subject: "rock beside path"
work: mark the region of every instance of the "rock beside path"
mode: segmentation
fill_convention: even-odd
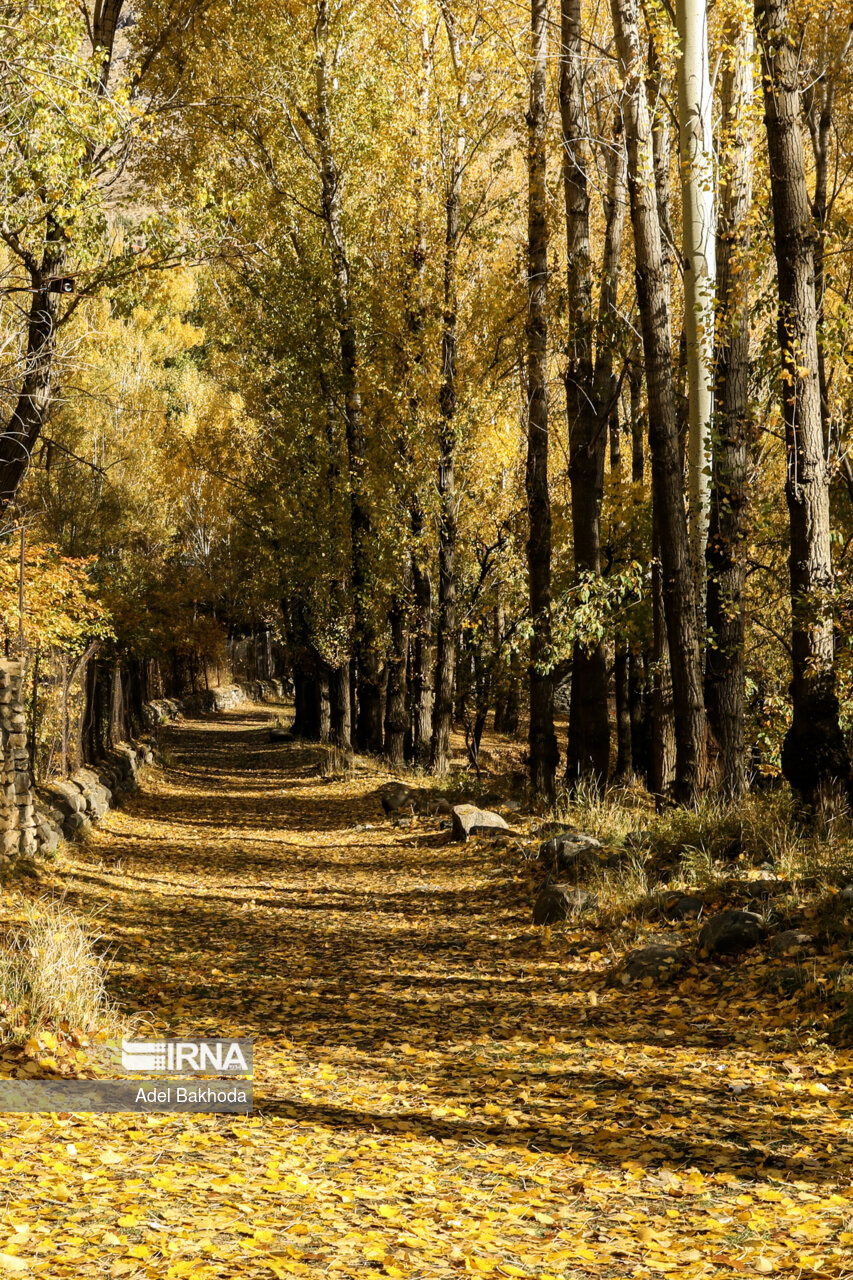
[[[801,930],[793,929],[781,932],[770,939],[767,948],[769,954],[774,957],[791,956],[798,956],[814,944],[815,940],[812,935]]]
[[[472,804],[460,804],[453,807],[451,815],[452,819],[452,838],[457,841],[466,841],[470,836],[497,830],[509,830],[508,825],[501,815],[486,809],[481,809]]]
[[[765,932],[761,917],[756,912],[737,910],[729,910],[710,917],[703,926],[699,935],[699,948],[706,956],[725,955],[736,955],[750,949],[762,941]]]
[[[664,985],[678,976],[688,967],[690,960],[689,953],[682,948],[660,943],[655,943],[631,951],[625,958],[619,972],[618,979],[624,986],[636,982],[642,982],[648,985]]]
[[[546,882],[536,898],[533,909],[533,923],[537,925],[550,925],[563,920],[575,913],[595,904],[596,900],[595,895],[571,885],[554,882]]]

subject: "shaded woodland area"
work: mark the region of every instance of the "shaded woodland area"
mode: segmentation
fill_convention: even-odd
[[[292,679],[297,735],[441,772],[449,767],[451,729],[461,726],[474,769],[485,725],[526,742],[530,794],[546,806],[563,789],[639,779],[659,801],[738,796],[784,777],[807,809],[836,805],[849,791],[852,698],[849,630],[853,476],[849,459],[851,236],[850,7],[791,0],[653,2],[486,4],[478,0],[240,5],[230,0],[106,0],[2,5],[2,399],[0,478],[5,536],[0,567],[7,655],[26,658],[30,744],[39,776],[53,776],[129,733],[145,699],[203,689],[236,674]]]

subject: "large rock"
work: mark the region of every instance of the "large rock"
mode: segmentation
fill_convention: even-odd
[[[452,835],[454,840],[465,841],[472,835],[491,832],[499,830],[509,830],[508,825],[501,815],[489,810],[479,808],[472,804],[460,804],[453,807],[452,812]]]
[[[703,926],[699,935],[699,945],[702,952],[709,956],[720,955],[737,955],[757,945],[764,937],[764,929],[760,915],[753,912],[733,909],[720,913],[709,918]]]
[[[564,830],[540,844],[538,858],[550,865],[555,872],[568,874],[576,878],[602,867],[618,864],[618,859],[604,850],[600,841],[585,833],[574,830]]]
[[[70,780],[58,780],[50,783],[45,789],[50,802],[66,816],[77,813],[83,813],[86,807],[84,798],[79,788],[74,785]]]
[[[65,820],[63,827],[63,832],[66,838],[71,839],[89,830],[91,826],[90,820],[84,813],[71,813]]]
[[[533,923],[537,925],[552,925],[594,904],[596,900],[593,895],[572,885],[548,881],[539,892],[533,907]]]
[[[704,901],[700,898],[688,895],[677,895],[668,899],[661,908],[661,914],[667,920],[677,922],[689,919],[698,919],[703,913],[705,906]]]
[[[380,800],[383,810],[386,815],[398,812],[403,809],[411,809],[415,804],[416,796],[410,787],[402,783],[392,783],[383,790]]]
[[[646,985],[664,985],[682,973],[689,963],[689,955],[684,949],[661,943],[655,943],[631,951],[625,958],[619,973],[619,980],[624,986],[636,982],[642,982]]]
[[[811,934],[797,929],[782,931],[770,939],[767,949],[770,955],[776,957],[800,955],[814,944],[815,939]]]

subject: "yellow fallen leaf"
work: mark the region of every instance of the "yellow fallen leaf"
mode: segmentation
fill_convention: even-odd
[[[0,1271],[4,1271],[22,1273],[29,1269],[30,1265],[29,1260],[16,1256],[0,1253]]]

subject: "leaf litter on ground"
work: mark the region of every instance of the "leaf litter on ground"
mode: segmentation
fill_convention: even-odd
[[[5,1193],[0,1229],[0,1271],[56,1277],[443,1277],[478,1275],[538,1278],[788,1275],[807,1280],[853,1276],[853,1145],[849,1051],[803,1040],[797,1001],[767,993],[764,956],[697,968],[665,989],[614,985],[608,931],[586,917],[544,934],[530,924],[534,872],[514,848],[477,840],[451,845],[437,821],[421,819],[402,829],[377,816],[381,774],[319,778],[311,747],[268,744],[268,712],[257,709],[171,728],[168,760],[127,809],[110,813],[92,839],[58,869],[65,903],[107,938],[112,960],[108,983],[111,1000],[155,1034],[254,1038],[256,1112],[252,1117],[141,1115],[0,1116],[0,1175]],[[3,1056],[0,1074],[17,1074],[16,1058]]]

